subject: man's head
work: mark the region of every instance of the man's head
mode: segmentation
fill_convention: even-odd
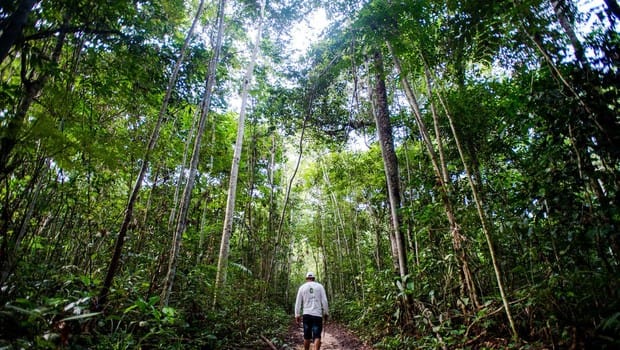
[[[306,280],[314,281],[315,280],[315,276],[313,272],[308,272],[306,275]]]

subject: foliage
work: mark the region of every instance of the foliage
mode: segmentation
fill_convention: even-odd
[[[327,288],[334,317],[381,349],[615,348],[619,345],[620,215],[618,209],[620,144],[618,72],[618,14],[601,3],[583,12],[571,1],[486,2],[477,0],[441,1],[268,1],[269,21],[252,83],[232,235],[228,281],[213,306],[215,267],[222,229],[237,116],[234,103],[259,2],[231,0],[227,13],[224,45],[211,106],[202,106],[216,6],[207,4],[180,68],[154,152],[145,156],[172,71],[198,2],[189,1],[42,1],[35,2],[18,32],[12,32],[16,9],[28,1],[4,1],[0,10],[1,46],[9,46],[0,68],[0,347],[124,349],[128,348],[227,349],[263,346],[261,335],[277,344],[286,327],[300,277],[311,268]],[[381,150],[374,135],[372,87],[376,78],[368,55],[375,49],[385,57],[386,83],[402,191],[400,212],[408,257],[409,276],[396,277],[391,247],[392,227]],[[169,305],[160,300],[175,225],[199,115],[208,111],[198,167]],[[291,60],[291,24],[308,17],[315,5],[324,6],[333,23],[298,63]],[[148,158],[148,170],[136,201],[108,300],[104,305],[97,299],[109,266],[128,198],[140,169]],[[502,301],[509,303],[519,336],[512,335]],[[507,288],[505,297],[499,293],[497,276]],[[414,96],[405,94],[405,81]]]

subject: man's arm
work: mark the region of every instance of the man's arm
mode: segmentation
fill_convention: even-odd
[[[326,321],[329,315],[329,309],[328,302],[326,296],[326,292],[324,288],[323,289],[321,295],[321,301],[323,312],[323,314]]]
[[[298,291],[296,298],[296,300],[294,310],[296,323],[299,324],[301,320],[301,310],[302,302],[301,291],[301,287]]]

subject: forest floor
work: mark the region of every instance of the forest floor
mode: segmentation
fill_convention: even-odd
[[[324,326],[322,341],[321,350],[373,350],[372,346],[365,344],[358,337],[345,327],[342,325],[337,323],[327,322]],[[303,329],[292,321],[284,340],[285,344],[282,350],[303,350]]]

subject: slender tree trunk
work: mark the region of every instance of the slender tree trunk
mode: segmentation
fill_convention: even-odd
[[[440,164],[427,128],[422,117],[417,99],[413,90],[402,69],[400,61],[388,41],[387,46],[390,48],[395,66],[400,76],[401,82],[408,101],[413,111],[414,116],[433,166],[440,190],[441,198],[449,224],[452,238],[453,248],[457,257],[459,266],[462,294],[467,295],[477,309],[479,305],[478,298],[473,281],[473,277],[469,268],[469,260],[463,244],[466,240],[465,236],[462,233],[454,212],[453,206],[450,200],[450,195],[449,184],[445,181],[448,177],[445,163]]]
[[[398,259],[398,272],[403,280],[408,273],[406,249],[404,243],[404,236],[401,229],[401,220],[399,212],[401,207],[400,188],[400,184],[398,170],[398,161],[394,146],[392,131],[389,115],[382,54],[379,50],[375,50],[373,54],[373,60],[375,72],[375,80],[373,90],[373,113],[376,123],[377,129],[387,182],[392,225],[393,239]]]
[[[342,276],[343,271],[344,261],[343,253],[348,257],[350,266],[354,266],[353,260],[349,250],[349,244],[346,235],[346,231],[344,219],[343,219],[339,204],[335,194],[332,189],[332,186],[330,178],[324,163],[319,160],[325,183],[327,187],[327,194],[331,202],[334,209],[336,224],[333,230],[336,234],[336,241],[338,248],[335,252],[339,266],[333,273],[338,275],[338,281],[342,282],[346,279]]]
[[[208,192],[204,197],[206,198],[202,202],[203,208],[201,216],[200,226],[199,233],[199,238],[198,251],[196,263],[199,264],[203,261],[204,255],[204,244],[205,236],[207,221],[207,213],[208,207],[207,203],[209,202],[208,197]]]
[[[312,92],[308,104],[308,109],[304,117],[298,146],[299,150],[295,168],[287,184],[284,201],[277,226],[275,230],[276,239],[270,261],[266,279],[266,283],[269,284],[275,274],[276,258],[280,248],[283,233],[282,231],[291,190],[292,189],[294,180],[297,174],[303,157],[305,132],[308,120],[310,116],[312,103],[314,96],[314,92]]]
[[[554,12],[556,15],[561,26],[568,37],[573,47],[574,52],[578,62],[581,64],[582,68],[588,68],[588,63],[585,54],[583,46],[579,40],[576,34],[572,23],[573,21],[568,17],[566,9],[566,5],[565,0],[551,0],[551,4]]]
[[[161,127],[165,119],[168,104],[173,90],[177,80],[181,64],[185,58],[185,54],[190,42],[196,25],[204,6],[204,0],[200,4],[191,27],[186,37],[178,58],[173,69],[173,72],[169,80],[166,92],[158,117],[156,124],[153,129],[143,158],[141,167],[134,185],[133,186],[125,211],[122,223],[116,240],[112,258],[109,265],[99,296],[99,307],[105,306],[110,289],[119,264],[123,246],[133,214],[133,210],[136,202],[145,176],[148,169],[151,155],[158,141]]]
[[[439,126],[440,125],[437,110],[434,102],[432,98],[433,94],[432,93],[431,76],[430,71],[426,62],[423,56],[422,57],[424,68],[426,85],[427,89],[427,93],[429,97],[430,103],[430,108],[433,119],[434,130],[435,134],[435,138],[437,145],[437,152],[439,156],[439,163],[441,170],[441,178],[443,179],[443,183],[447,186],[450,182],[449,171],[448,173],[447,163],[445,155],[443,143],[443,138]]]
[[[498,287],[510,328],[514,339],[518,339],[519,336],[514,323],[511,313],[510,308],[503,284],[502,277],[497,260],[493,241],[491,235],[491,228],[484,212],[482,200],[474,183],[473,177],[469,166],[465,159],[465,156],[454,125],[452,117],[441,95],[442,94],[437,94],[440,102],[448,119],[451,130],[462,164],[463,164],[474,199],[479,217],[488,247]]]
[[[33,175],[21,195],[28,203],[23,216],[18,230],[12,235],[9,235],[9,232],[5,231],[1,240],[0,249],[0,286],[4,285],[14,270],[21,257],[20,250],[22,241],[26,236],[38,199],[43,188],[44,188],[45,178],[49,170],[49,159],[42,158],[37,161],[37,166]]]
[[[4,23],[0,23],[0,26],[2,30],[2,34],[0,36],[0,65],[7,56],[11,48],[22,36],[23,29],[27,21],[28,16],[37,0],[21,0],[17,9]]]
[[[198,128],[194,142],[189,173],[180,204],[180,208],[177,223],[173,237],[170,252],[167,272],[162,292],[161,304],[167,307],[174,282],[183,233],[185,232],[187,214],[191,199],[191,195],[195,181],[200,153],[201,143],[209,111],[213,88],[215,84],[216,74],[216,67],[219,60],[222,44],[222,40],[224,29],[224,11],[226,0],[220,0],[218,5],[217,26],[217,37],[214,49],[214,53],[209,63],[208,71],[207,86],[201,104]]]
[[[577,92],[574,86],[569,83],[544,47],[541,39],[536,35],[530,34],[524,20],[521,20],[521,26],[525,34],[532,42],[549,66],[552,72],[562,84],[563,86],[567,88],[575,99],[584,109],[587,113],[589,118],[599,131],[603,140],[606,144],[615,145],[615,141],[618,137],[617,123],[608,121],[606,116],[597,116],[592,110],[582,95]]]
[[[406,226],[405,243],[407,247],[409,252],[413,254],[413,264],[418,265],[418,260],[417,251],[414,246],[414,239],[412,234],[414,225],[413,216],[412,214],[404,214],[404,218],[406,222]],[[412,179],[411,174],[411,170],[409,160],[409,151],[407,145],[407,141],[403,142],[404,158],[406,171],[407,181],[407,185],[403,187],[409,187]],[[404,188],[402,190],[403,206],[411,208],[412,206],[412,191],[408,191]]]
[[[417,235],[413,231],[414,223],[412,219],[412,215],[407,215],[407,239],[410,251],[414,254],[414,261],[415,265],[420,265],[419,254]],[[403,145],[405,157],[405,163],[408,183],[411,183],[412,179],[412,173],[409,160],[409,151],[407,146],[407,142],[404,142]],[[404,199],[404,205],[412,206],[412,197],[413,195],[410,190],[409,193],[405,192],[402,193],[407,194]]]
[[[375,263],[376,270],[379,271],[383,270],[382,251],[381,229],[380,220],[378,216],[371,203],[366,203],[370,217],[372,231],[374,231],[375,246],[375,250],[373,252],[373,256]]]
[[[232,223],[234,214],[236,194],[236,190],[238,179],[239,166],[243,142],[245,113],[249,92],[249,88],[253,75],[254,68],[260,47],[260,43],[262,35],[262,29],[265,18],[265,0],[261,0],[260,20],[258,26],[251,59],[244,77],[241,104],[238,122],[237,136],[232,163],[224,222],[215,282],[214,305],[217,303],[217,294],[219,289],[226,281],[227,268],[230,244],[230,240],[232,233]]]
[[[197,127],[197,123],[200,115],[200,111],[196,111],[193,116],[192,121],[192,125],[189,131],[184,147],[182,160],[180,166],[182,170],[176,185],[168,221],[168,229],[171,233],[176,226],[177,221],[176,210],[178,206],[179,196],[184,184],[185,177],[182,175],[186,166],[189,153],[194,137],[194,133]]]
[[[257,146],[256,141],[257,136],[255,127],[249,133],[250,142],[247,147],[246,156],[247,171],[248,176],[246,192],[249,199],[245,202],[245,206],[242,211],[243,214],[240,223],[238,231],[238,245],[237,249],[241,252],[240,257],[242,265],[248,267],[255,266],[254,261],[256,246],[262,245],[261,237],[253,237],[254,229],[254,208],[252,199],[255,187],[255,175]]]
[[[615,16],[617,20],[620,20],[620,6],[616,0],[605,0],[606,5],[607,5],[610,12]]]
[[[480,307],[480,303],[471,271],[469,267],[469,259],[467,251],[463,245],[467,240],[466,236],[462,233],[461,228],[456,219],[456,216],[450,198],[450,188],[449,177],[445,160],[439,128],[439,123],[434,102],[432,98],[433,94],[432,88],[430,71],[423,55],[421,58],[424,65],[425,81],[428,95],[430,100],[431,112],[433,116],[434,126],[440,159],[439,165],[437,167],[441,169],[441,173],[440,177],[444,195],[444,200],[453,238],[453,246],[460,263],[461,272],[461,276],[465,290],[473,305],[476,309]]]
[[[0,179],[4,179],[10,172],[10,158],[16,145],[17,145],[27,113],[35,100],[41,93],[50,76],[48,71],[38,74],[33,70],[29,76],[27,72],[28,55],[23,54],[21,58],[21,78],[23,86],[22,96],[18,104],[14,116],[8,121],[7,125],[0,130]],[[58,64],[66,38],[66,27],[70,21],[68,17],[65,19],[56,41],[54,48],[51,54],[50,64]]]
[[[44,72],[37,76],[37,72],[32,72],[30,76],[27,76],[26,70],[27,60],[25,54],[22,58],[22,81],[24,88],[23,95],[17,107],[16,113],[8,122],[7,127],[0,131],[0,180],[5,178],[10,172],[8,164],[9,164],[11,154],[18,141],[25,120],[29,110],[36,98],[40,94],[49,78],[48,72]],[[2,216],[0,226],[2,228],[0,248],[0,282],[6,279],[11,269],[13,257],[8,245],[11,238],[8,231],[11,214],[8,204],[2,211]],[[65,18],[65,23],[56,40],[51,56],[51,64],[58,64],[66,38],[66,32],[64,29],[70,18]],[[17,239],[18,234],[12,239]]]
[[[270,151],[270,158],[268,170],[269,196],[268,224],[267,231],[269,237],[275,237],[275,225],[274,220],[276,216],[275,197],[275,176],[274,178],[276,163],[276,148],[277,144],[276,139],[276,133],[274,129],[272,136]],[[263,279],[268,280],[270,264],[271,259],[267,258],[268,259],[262,259],[261,264],[261,275]],[[268,257],[269,245],[267,244],[261,248],[264,253],[264,257]],[[266,283],[264,288],[268,288],[268,283]],[[267,241],[271,243],[271,239]]]

